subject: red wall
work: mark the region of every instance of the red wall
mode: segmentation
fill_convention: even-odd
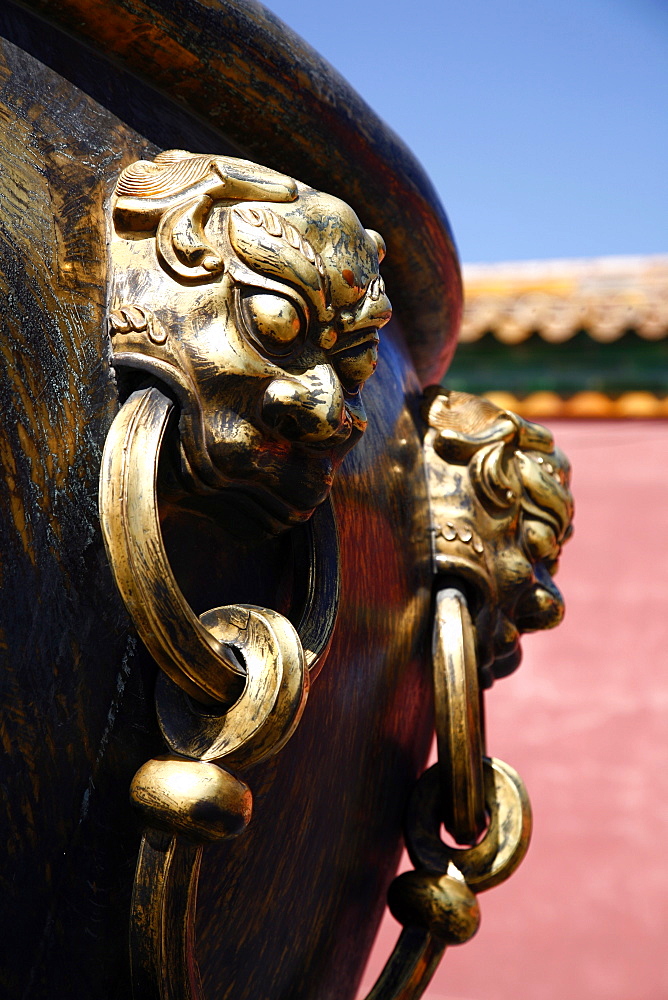
[[[425,996],[431,1000],[664,1000],[668,995],[668,723],[668,422],[563,422],[553,424],[556,440],[568,454],[574,467],[575,535],[563,553],[559,583],[566,597],[567,613],[563,625],[554,631],[524,638],[524,662],[516,674],[500,682],[486,695],[489,751],[517,768],[528,786],[534,810],[534,835],[527,859],[509,882],[480,896],[483,923],[476,939],[448,951]],[[387,915],[362,986],[367,990],[395,939],[399,926]]]

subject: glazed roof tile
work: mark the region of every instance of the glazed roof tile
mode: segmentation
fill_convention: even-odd
[[[658,340],[668,336],[668,255],[604,257],[589,259],[564,259],[464,265],[465,307],[459,342],[472,343],[490,331],[498,341],[508,344],[520,343],[536,332],[543,340],[553,343],[564,342],[583,329],[594,340],[605,343],[617,340],[631,329],[645,340]]]

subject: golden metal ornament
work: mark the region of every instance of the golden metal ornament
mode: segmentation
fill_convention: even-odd
[[[241,160],[172,150],[128,166],[119,177],[112,203],[112,274],[110,326],[115,368],[147,374],[169,388],[179,404],[178,465],[184,491],[205,496],[223,488],[238,497],[271,532],[306,521],[328,495],[337,467],[367,426],[360,389],[377,365],[378,330],[390,319],[391,309],[378,268],[386,250],[380,235],[363,227],[348,205],[267,168]]]
[[[135,1000],[199,1000],[201,991],[194,952],[196,886],[203,842],[238,835],[250,817],[250,791],[213,760],[246,767],[279,751],[300,721],[310,682],[328,647],[336,617],[338,572],[321,572],[327,551],[337,558],[336,531],[328,498],[335,470],[367,425],[360,389],[375,368],[379,329],[389,319],[390,309],[378,268],[385,250],[380,236],[363,228],[347,205],[273,171],[236,159],[171,151],[125,168],[113,198],[111,329],[114,362],[128,397],[108,434],[100,486],[101,522],[116,582],[140,634],[161,669],[156,688],[157,719],[172,756],[148,762],[135,776],[130,797],[146,821],[135,881],[130,938]],[[417,870],[394,879],[388,902],[404,928],[368,1000],[418,1000],[447,945],[469,940],[480,922],[476,893],[507,878],[525,854],[532,824],[528,799],[520,778],[505,763],[485,758],[480,686],[515,666],[519,632],[555,625],[562,615],[561,597],[551,581],[559,549],[571,529],[567,463],[546,431],[480,399],[435,388],[425,395],[426,451],[436,587],[433,645],[435,715],[440,762],[420,779],[408,814],[406,837]],[[237,499],[270,534],[310,522],[304,570],[308,576],[308,601],[297,629],[272,609],[237,603],[195,615],[176,583],[162,540],[158,511],[158,489],[167,438],[177,483],[170,479],[171,500],[224,494]],[[461,846],[451,848],[439,839],[441,821]]]
[[[481,717],[481,707],[474,633],[465,597],[457,589],[442,589],[436,595],[432,656],[433,660],[435,723],[441,784],[442,821],[450,834],[461,844],[474,843],[485,826],[486,819],[483,786],[483,763],[484,745]]]
[[[454,864],[473,892],[481,892],[502,883],[516,870],[526,854],[531,836],[532,816],[529,798],[522,780],[512,767],[499,759],[485,757],[484,762],[485,804],[489,818],[488,826],[479,842],[467,848],[452,846],[442,842],[440,835],[440,793],[438,769],[439,765],[435,765],[423,774],[417,783],[409,808],[406,826],[406,842],[411,860],[417,867],[433,872],[446,872],[450,864]]]
[[[462,943],[477,931],[479,912],[474,893],[493,887],[511,875],[526,854],[531,832],[531,810],[526,790],[517,772],[500,760],[484,757],[484,722],[480,685],[513,669],[519,661],[519,632],[554,626],[564,613],[561,596],[552,581],[560,548],[571,532],[572,500],[569,490],[569,465],[546,430],[476,397],[432,387],[425,394],[423,412],[428,424],[425,451],[431,506],[434,572],[436,585],[432,651],[438,762],[419,779],[406,818],[406,842],[415,870],[396,877],[387,895],[390,908],[404,928],[380,978],[367,1000],[418,1000],[426,988],[448,944]],[[441,822],[461,846],[445,845],[440,836]]]
[[[483,686],[515,669],[520,659],[519,634],[557,626],[563,617],[563,597],[553,581],[562,545],[570,537],[573,503],[569,487],[570,467],[565,455],[555,447],[550,431],[484,399],[436,387],[426,390],[423,411],[428,427],[424,445],[430,490],[434,567],[439,580],[456,580],[467,593],[476,628],[476,649]]]
[[[390,308],[378,270],[385,249],[380,235],[363,229],[349,206],[267,168],[241,160],[173,150],[126,167],[117,183],[112,204],[112,279],[110,325],[114,363],[129,381],[156,380],[178,400],[177,461],[183,495],[221,491],[240,497],[266,529],[276,531],[307,520],[328,495],[335,469],[367,425],[360,390],[376,365],[378,330],[390,317]],[[127,400],[107,439],[100,489],[101,522],[115,578],[142,638],[165,673],[191,697],[228,708],[242,695],[248,701],[251,685],[238,654],[249,657],[246,629],[254,613],[237,609],[218,613],[215,635],[192,613],[173,578],[160,536],[156,490],[161,446],[173,404],[163,390],[148,388]],[[306,633],[311,668],[322,656],[335,619],[330,608],[315,629],[311,615]],[[272,708],[281,684],[265,679],[273,693],[256,692],[274,718],[284,714]],[[288,661],[299,656],[297,638],[284,629],[282,639]],[[315,604],[313,570],[319,554],[309,552],[311,604]],[[226,740],[205,752],[232,752]],[[235,743],[245,744],[251,736],[241,726]],[[267,650],[277,646],[265,621]],[[250,715],[258,721],[257,705],[249,702]]]
[[[404,925],[424,928],[436,939],[446,944],[456,944],[465,943],[477,932],[480,921],[480,911],[476,898],[459,870],[453,865],[449,865],[445,874],[432,873],[427,870],[407,872],[394,879],[388,894],[388,905],[395,918]]]
[[[171,571],[160,533],[156,487],[160,448],[174,405],[159,389],[152,387],[134,393],[119,412],[106,442],[100,489],[103,532],[119,589],[143,639],[165,672],[157,693],[160,721],[169,746],[198,760],[171,759],[147,762],[134,778],[130,796],[147,821],[138,860],[133,893],[130,940],[133,987],[136,1000],[196,1000],[201,994],[194,948],[194,930],[197,884],[203,842],[238,835],[250,818],[250,793],[245,785],[206,759],[226,757],[236,764],[250,764],[278,751],[292,733],[304,709],[310,677],[301,643],[294,627],[275,611],[238,605],[213,609],[199,618],[191,611]],[[218,704],[217,712],[198,710],[185,692]],[[329,629],[310,659],[325,651],[334,621],[324,616],[324,627]]]
[[[244,614],[248,616],[245,630],[239,632],[237,647],[247,667],[247,684],[238,700],[226,710],[199,710],[181,688],[163,676],[157,678],[156,705],[160,727],[167,743],[172,750],[203,761],[224,759],[231,766],[249,766],[278,752],[293,733],[304,709],[309,687],[309,675],[297,632],[287,619],[270,609],[242,605],[231,608],[215,608],[202,615],[201,620],[214,638],[229,635],[230,615]]]
[[[236,836],[243,831],[251,818],[252,800],[250,791],[244,783],[213,763],[189,760],[174,756],[166,756],[149,761],[141,767],[134,777],[130,789],[131,801],[142,814],[147,825],[155,829],[173,833],[181,833],[195,843],[212,842]]]
[[[252,801],[250,790],[243,782],[214,764],[168,757],[147,761],[135,776],[130,789],[131,800],[148,825],[142,838],[133,891],[130,948],[134,1000],[197,1000],[201,995],[201,985],[195,956],[194,928],[197,883],[203,843],[233,838],[244,830],[251,817]]]
[[[248,819],[250,804],[245,786],[209,761],[224,759],[235,766],[252,764],[279,751],[295,729],[307,698],[310,670],[318,671],[330,642],[338,603],[338,543],[328,498],[336,468],[367,426],[360,390],[377,362],[378,332],[392,312],[377,268],[385,252],[381,236],[362,227],[349,206],[276,172],[242,160],[174,151],[128,166],[118,179],[112,204],[112,285],[109,323],[115,365],[128,396],[106,441],[100,485],[101,525],[116,582],[139,633],[161,669],[155,694],[160,725],[170,749],[185,757],[151,761],[136,774],[130,795],[147,822],[137,867],[131,928],[134,997],[195,1000],[200,994],[193,939],[196,891],[202,841],[236,835]],[[244,604],[215,608],[197,617],[183,596],[169,564],[161,534],[158,507],[159,474],[165,438],[174,442],[178,500],[224,492],[240,501],[266,532],[274,533],[313,520],[306,544],[307,601],[297,630],[276,611]],[[334,557],[334,573],[320,570]]]
[[[158,516],[156,486],[160,447],[173,405],[156,387],[133,393],[116,418],[106,441],[100,486],[101,523],[117,585],[142,639],[166,675],[186,694],[219,707],[215,716],[199,713],[201,733],[198,745],[182,746],[181,730],[190,711],[184,701],[182,724],[177,708],[171,713],[168,743],[173,749],[201,759],[219,758],[243,751],[244,763],[256,761],[280,748],[292,732],[302,713],[308,691],[308,673],[300,640],[292,625],[274,612],[237,606],[215,609],[198,618],[186,602],[171,571],[162,540]],[[212,724],[216,730],[215,742],[211,737]]]
[[[489,826],[479,843],[466,850],[445,845],[440,838],[441,786],[437,763],[422,775],[411,798],[405,828],[406,845],[416,870],[399,875],[389,887],[388,900],[391,912],[404,926],[393,951],[378,980],[366,1000],[419,1000],[430,982],[447,946],[464,943],[476,933],[481,917],[475,894],[499,884],[513,873],[526,854],[531,834],[531,809],[524,785],[515,771],[500,760],[485,758],[485,799],[490,818]]]
[[[528,848],[531,831],[531,808],[526,790],[518,774],[504,762],[484,757],[484,741],[474,630],[464,594],[453,586],[436,592],[433,648],[435,717],[439,762],[421,776],[412,795],[405,822],[405,839],[415,870],[400,875],[391,883],[388,895],[390,910],[403,927],[394,949],[367,1000],[417,1000],[425,991],[447,946],[464,943],[476,933],[481,914],[474,894],[506,880],[521,862]],[[440,837],[441,822],[460,844],[469,843],[468,849],[445,844]]]
[[[163,544],[159,521],[157,498],[157,478],[161,446],[173,406],[173,402],[155,387],[134,394],[124,405],[114,421],[106,439],[100,481],[100,517],[107,550],[116,581],[127,608],[145,644],[160,666],[192,696],[202,701],[229,704],[237,699],[246,685],[246,674],[241,662],[228,643],[216,642],[189,607],[174,578]],[[233,639],[245,624],[243,613],[231,618],[228,640]]]

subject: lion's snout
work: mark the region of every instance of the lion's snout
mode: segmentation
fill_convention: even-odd
[[[265,391],[262,403],[262,420],[273,433],[290,441],[308,444],[331,444],[335,436],[339,442],[350,436],[351,424],[346,413],[343,390],[335,373],[329,365],[321,364],[298,375],[292,374],[273,379]]]

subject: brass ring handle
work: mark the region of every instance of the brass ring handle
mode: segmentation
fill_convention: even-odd
[[[300,634],[285,617],[269,609],[244,604],[215,608],[197,618],[178,586],[164,548],[158,514],[157,482],[161,448],[174,408],[173,401],[153,386],[133,393],[116,416],[105,443],[100,484],[100,510],[103,535],[115,580],[141,638],[160,667],[156,688],[156,705],[161,729],[170,749],[183,756],[150,762],[136,775],[131,796],[147,821],[137,866],[131,924],[131,955],[135,995],[143,1000],[193,1000],[201,994],[196,968],[192,961],[196,889],[202,840],[225,838],[240,832],[236,820],[228,830],[228,800],[237,801],[239,782],[210,762],[224,758],[235,766],[248,766],[275,753],[285,744],[299,721],[308,694],[310,673],[317,674],[331,642],[339,601],[339,554],[336,524],[330,502],[326,503],[296,540],[296,561],[308,567],[299,623]],[[202,828],[202,801],[207,801],[206,817],[217,817],[210,830]]]
[[[164,757],[149,761],[139,769],[131,785],[131,799],[143,817],[145,825],[134,882],[130,928],[130,955],[133,1000],[201,1000],[201,986],[194,950],[196,895],[203,844],[233,838],[243,831],[252,816],[252,797],[249,788],[240,780],[212,763]]]
[[[423,774],[415,787],[409,808],[405,834],[408,851],[414,866],[434,872],[446,871],[450,863],[455,865],[473,891],[478,892],[497,886],[512,874],[525,856],[530,841],[532,821],[530,802],[524,785],[518,774],[511,766],[496,758],[484,758],[486,806],[490,817],[489,826],[480,842],[469,849],[460,849],[444,844],[439,835],[440,819],[440,787],[438,771],[439,765],[435,765]]]
[[[446,947],[446,942],[436,938],[425,929],[412,927],[403,929],[378,979],[364,1000],[418,1000],[422,995],[438,966]]]
[[[502,883],[515,871],[525,856],[529,846],[532,826],[532,816],[530,802],[525,786],[517,771],[505,762],[497,758],[485,758],[485,799],[490,818],[489,826],[479,843],[467,849],[448,849],[449,860],[454,863],[474,892],[485,891]]]
[[[105,441],[100,482],[100,517],[104,539],[113,573],[126,606],[147,648],[162,670],[191,696],[203,702],[231,704],[241,695],[246,682],[245,671],[222,637],[214,638],[194,613],[176,583],[165,550],[159,525],[156,486],[161,445],[174,403],[158,389],[152,387],[133,393],[116,416]],[[230,639],[238,633],[237,623],[231,622]]]
[[[433,765],[419,780],[410,802],[406,827],[406,845],[416,870],[403,873],[394,880],[387,894],[391,913],[403,924],[403,930],[380,976],[365,1000],[420,1000],[447,946],[463,943],[476,933],[481,915],[474,893],[491,888],[508,878],[522,861],[528,847],[531,829],[531,809],[524,785],[515,771],[502,761],[485,758],[485,781],[486,805],[491,817],[489,827],[480,843],[468,849],[458,849],[444,845],[439,836],[441,817],[439,764]]]
[[[467,941],[478,929],[480,914],[474,893],[490,888],[506,879],[522,861],[528,847],[531,828],[531,809],[524,785],[516,772],[502,761],[485,758],[474,631],[464,595],[455,587],[442,589],[436,593],[432,652],[435,705],[435,722],[439,761],[420,777],[409,806],[405,837],[409,853],[416,870],[396,877],[387,893],[390,910],[404,927],[390,956],[366,1000],[420,1000],[447,946]],[[439,839],[441,821],[458,843],[474,845],[466,849],[450,848]],[[485,827],[487,813],[491,821],[480,842],[475,842]]]
[[[293,733],[303,710],[309,687],[309,669],[320,666],[330,644],[338,606],[339,584],[338,542],[331,505],[320,518],[319,529],[305,534],[309,572],[300,622],[307,644],[307,656],[293,624],[273,610],[246,605],[215,608],[197,618],[177,585],[165,551],[158,518],[157,479],[161,447],[174,405],[157,387],[135,392],[119,411],[106,440],[100,486],[100,508],[104,539],[116,582],[139,633],[160,668],[155,692],[159,723],[169,747],[184,756],[148,762],[133,781],[132,799],[145,815],[146,826],[136,872],[131,925],[131,958],[135,996],[144,1000],[195,1000],[200,994],[196,965],[192,963],[195,905],[201,841],[236,835],[241,828],[235,819],[230,827],[229,804],[239,798],[239,782],[210,762],[225,757],[231,764],[248,766],[277,752]],[[328,568],[333,559],[335,572],[324,595],[317,586],[318,571]],[[225,704],[217,713],[195,705],[191,699]]]
[[[248,682],[238,701],[223,713],[206,713],[198,709],[181,689],[163,674],[159,675],[156,686],[156,709],[161,730],[167,743],[173,751],[203,761],[225,759],[225,765],[248,766],[278,752],[291,736],[302,714],[310,684],[309,674],[297,632],[283,616],[269,609],[240,605],[232,609],[248,613],[248,626],[235,642],[247,665]],[[216,608],[202,615],[201,620],[215,637],[228,629],[228,608]]]
[[[154,659],[176,685],[199,702],[231,705],[241,694],[247,679],[234,653],[242,639],[250,611],[227,609],[224,615],[219,608],[213,632],[191,609],[174,578],[163,543],[158,516],[156,485],[161,446],[175,404],[157,388],[147,388],[133,393],[116,416],[106,439],[100,481],[100,516],[105,543],[118,588],[142,638]],[[295,562],[306,567],[306,593],[297,628],[311,679],[318,675],[331,643],[340,599],[340,570],[337,528],[330,500],[318,508],[307,525],[294,532]]]
[[[436,595],[432,653],[435,702],[435,722],[439,761],[420,777],[409,805],[405,834],[409,854],[416,870],[395,877],[388,892],[389,909],[404,927],[390,957],[366,1000],[420,1000],[447,946],[462,943],[475,934],[481,917],[475,894],[502,882],[518,867],[528,848],[531,828],[531,809],[524,785],[515,771],[500,760],[483,758],[482,713],[473,627],[464,595],[455,587],[440,590]],[[470,843],[471,848],[453,848],[441,842],[439,831],[442,822],[459,844]],[[479,844],[475,842],[484,828],[487,813],[491,820]]]
[[[324,630],[317,621],[323,599],[318,586],[319,563],[333,546],[319,546],[313,530],[305,536],[309,575],[299,629],[305,639],[306,655],[294,626],[277,612],[248,605],[216,608],[196,618],[171,572],[160,531],[156,489],[161,446],[174,404],[157,388],[148,388],[133,394],[119,412],[106,441],[100,492],[103,533],[118,586],[141,636],[161,668],[155,693],[159,722],[168,746],[182,757],[149,762],[133,781],[133,799],[147,820],[135,882],[132,928],[133,979],[138,1000],[195,1000],[202,995],[192,954],[197,876],[202,842],[237,835],[250,808],[243,785],[209,762],[221,759],[246,767],[278,751],[293,732],[307,697],[310,671],[323,659],[332,635],[338,600],[338,572],[328,597]],[[389,894],[390,908],[405,927],[368,1000],[416,1000],[421,996],[446,946],[467,940],[476,931],[480,915],[474,893],[503,881],[518,865],[527,849],[531,814],[523,785],[514,771],[498,761],[485,761],[473,624],[463,594],[454,587],[437,592],[433,638],[433,667],[439,764],[420,778],[405,838],[417,870],[395,878]],[[441,820],[458,843],[473,845],[466,849],[448,848],[437,835]],[[212,826],[201,829],[199,804],[211,797]],[[328,540],[336,542],[335,524],[328,506],[322,522]],[[183,781],[193,787],[194,812],[184,808]],[[225,705],[207,712],[192,699]],[[482,840],[475,843],[485,826],[486,808],[492,820]],[[338,570],[338,545],[333,548]]]
[[[486,820],[483,780],[483,745],[480,698],[473,626],[465,598],[458,589],[448,588],[437,591],[432,650],[435,705],[435,723],[438,753],[438,772],[440,776],[442,823],[458,844],[474,844],[484,829]]]

